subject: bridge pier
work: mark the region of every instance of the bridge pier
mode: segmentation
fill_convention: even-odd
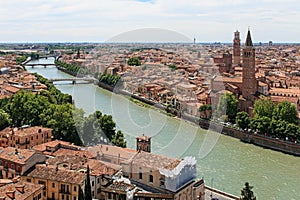
[[[72,82],[73,85],[77,83],[76,82],[74,79]]]

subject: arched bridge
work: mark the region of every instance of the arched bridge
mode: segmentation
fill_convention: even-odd
[[[72,78],[59,78],[53,79],[49,79],[48,78],[49,82],[55,83],[53,82],[65,81],[69,81],[73,83],[71,84],[82,83],[80,84],[88,83],[92,83],[97,84],[98,82],[98,80],[92,77],[85,77],[79,78],[76,77]]]
[[[27,63],[26,66],[31,66],[33,68],[36,66],[44,66],[46,68],[48,66],[55,66],[55,64],[54,63],[50,63],[40,64],[42,63],[38,64],[32,63]]]

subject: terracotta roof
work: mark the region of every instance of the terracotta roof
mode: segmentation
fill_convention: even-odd
[[[16,93],[21,89],[8,85],[4,87],[4,89],[12,93]]]
[[[26,164],[26,161],[36,153],[34,150],[24,149],[17,149],[12,147],[8,147],[4,148],[0,147],[0,159],[3,159],[14,162],[14,163],[25,164]]]
[[[15,183],[14,182],[10,180],[10,182],[0,187],[0,197],[6,197],[7,200],[11,199],[11,194],[14,193],[14,199],[20,200],[24,200],[28,198],[29,197],[34,197],[31,195],[37,196],[37,192],[40,191],[42,192],[43,185],[30,183],[23,181],[19,181]],[[24,189],[24,191],[21,190]]]
[[[86,175],[85,173],[79,172],[63,169],[60,168],[56,169],[55,166],[36,165],[36,168],[26,176],[31,177],[43,179],[50,180],[67,183],[77,184],[81,184],[85,181]]]
[[[294,97],[280,96],[272,96],[270,97],[272,101],[278,103],[283,101],[287,101],[291,103],[296,104],[298,103],[299,99],[298,97]]]
[[[122,182],[114,181],[114,182],[106,188],[110,189],[124,191],[132,190],[132,189],[136,187],[134,185]]]
[[[91,159],[85,164],[88,165],[89,165],[90,170],[90,174],[94,176],[106,175],[110,175],[111,176],[121,169],[122,167],[118,165],[116,165],[109,163],[104,162],[97,160]]]
[[[72,155],[82,157],[90,158],[94,158],[94,157],[89,151],[85,150],[75,150],[69,149],[61,148],[59,149],[51,155],[56,156],[60,156],[67,155],[71,156]]]
[[[112,175],[116,173],[117,171],[121,169],[121,166],[105,162],[98,160],[90,159],[73,155],[61,155],[63,156],[58,156],[54,158],[48,158],[47,162],[49,166],[56,166],[56,165],[60,168],[64,168],[68,170],[72,170],[77,171],[84,169],[85,171],[88,165],[89,165],[90,170],[90,174],[95,176],[99,176],[103,174],[108,175]]]
[[[181,161],[181,160],[164,156],[151,153],[140,151],[132,158],[132,163],[138,166],[141,166],[158,170],[159,169],[165,168],[166,169],[174,169]]]
[[[115,157],[118,157],[120,154],[120,158],[125,159],[130,159],[136,152],[136,150],[127,148],[123,148],[115,146],[108,145],[102,144],[92,147],[89,147],[88,150],[94,157],[97,157],[97,152],[101,155],[107,155]]]
[[[58,147],[59,146],[63,146],[64,148],[69,147],[73,149],[80,149],[80,147],[75,145],[73,145],[69,142],[62,141],[60,140],[56,140],[52,141],[38,145],[32,147],[34,148],[31,148],[37,151],[43,152],[46,151],[47,147],[54,148]]]
[[[23,137],[24,136],[33,135],[40,132],[40,131],[42,132],[47,131],[51,131],[53,130],[49,128],[45,128],[38,126],[33,126],[35,127],[18,128],[12,128],[8,127],[1,131],[0,134],[7,134],[11,135],[13,134],[17,136]]]
[[[77,170],[85,168],[85,165],[88,161],[88,159],[86,158],[73,155],[61,155],[63,156],[58,156],[53,158],[49,158],[47,161],[48,165],[51,166],[56,166],[56,164],[59,168],[63,168],[71,170]]]

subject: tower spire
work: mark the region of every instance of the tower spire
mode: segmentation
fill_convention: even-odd
[[[245,46],[253,46],[252,39],[251,38],[250,29],[248,29],[248,31],[246,41]]]

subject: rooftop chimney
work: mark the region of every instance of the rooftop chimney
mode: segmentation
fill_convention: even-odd
[[[6,194],[10,199],[15,199],[15,191],[7,191]]]
[[[19,186],[15,186],[16,190],[21,193],[23,194],[25,190],[24,191],[25,186],[23,185],[17,185]]]

